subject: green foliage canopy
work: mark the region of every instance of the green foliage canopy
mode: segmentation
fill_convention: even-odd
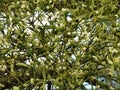
[[[119,89],[120,85],[120,49],[120,13],[120,4],[119,0],[2,0],[0,3],[0,78],[0,89],[11,89],[32,90],[33,88],[36,90],[45,90],[45,85],[47,80],[51,80],[58,89],[59,90],[78,90],[86,88],[83,83],[87,82],[93,86],[97,89],[101,88],[105,90],[115,90]],[[101,79],[104,78],[104,80]]]

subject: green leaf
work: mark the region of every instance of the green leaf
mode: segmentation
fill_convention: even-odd
[[[108,17],[106,16],[98,15],[97,18],[101,20],[108,20]]]
[[[16,63],[17,66],[29,68],[29,66],[27,64],[23,63]]]
[[[3,55],[9,52],[10,49],[6,48],[7,49],[0,50],[0,55]]]
[[[13,86],[13,90],[19,90],[19,87],[17,86]]]

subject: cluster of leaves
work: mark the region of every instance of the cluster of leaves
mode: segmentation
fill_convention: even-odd
[[[33,90],[31,89],[40,90],[45,90],[45,85],[47,80],[51,80],[57,88],[55,89],[62,90],[74,90],[85,89],[84,82],[87,82],[93,86],[97,89],[113,90],[119,89],[120,85],[120,49],[120,39],[120,9],[119,0],[4,0],[0,2],[0,78],[0,89],[8,89]]]

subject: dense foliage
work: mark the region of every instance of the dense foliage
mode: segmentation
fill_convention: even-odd
[[[120,5],[119,0],[0,0],[0,79],[0,89],[2,90],[6,89],[21,90],[32,90],[34,87],[34,90],[45,90],[45,85],[47,80],[52,81],[57,90],[87,90],[83,83],[86,82],[92,85],[93,89],[111,90],[115,90],[120,89],[120,27]]]

